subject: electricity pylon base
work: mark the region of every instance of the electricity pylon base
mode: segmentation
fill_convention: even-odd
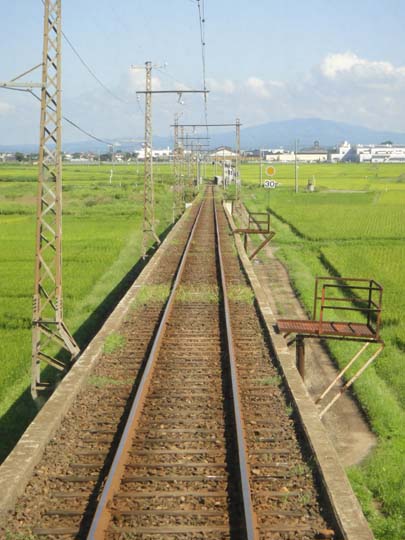
[[[68,330],[64,322],[40,322],[33,322],[32,364],[32,373],[31,394],[34,400],[38,397],[39,392],[50,389],[52,386],[51,382],[41,380],[41,366],[44,364],[51,366],[61,372],[65,372],[80,354],[80,349],[76,342]],[[68,360],[58,358],[50,353],[45,353],[44,350],[48,350],[50,343],[59,348],[59,352],[65,350],[68,354]]]

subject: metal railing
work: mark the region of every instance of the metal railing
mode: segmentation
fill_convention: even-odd
[[[383,287],[373,279],[329,277],[316,277],[315,284],[313,316],[313,320],[319,322],[319,333],[322,333],[322,323],[326,322],[325,315],[326,310],[336,311],[353,312],[362,314],[366,320],[367,327],[374,335],[377,341],[380,335]],[[333,295],[333,291],[338,291],[344,295],[339,297]],[[347,321],[348,324],[356,324],[352,321]]]
[[[270,232],[270,212],[252,212],[248,211],[249,220],[248,225],[248,229],[251,229],[254,224],[257,228],[257,232],[266,234]],[[256,232],[254,228],[251,232]],[[264,215],[264,220],[263,218]]]

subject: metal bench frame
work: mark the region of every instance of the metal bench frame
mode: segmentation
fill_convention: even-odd
[[[252,260],[271,240],[275,236],[275,232],[270,229],[270,212],[253,212],[247,211],[249,218],[249,220],[247,228],[238,228],[233,230],[234,234],[244,234],[244,248],[247,253],[247,241],[249,235],[260,234],[264,236],[264,240],[248,255],[249,260]]]
[[[295,338],[287,344],[291,345],[295,340],[296,344],[296,356],[297,368],[304,380],[305,376],[305,350],[304,339],[308,338],[345,340],[362,343],[361,347],[320,396],[316,399],[316,403],[322,401],[342,378],[348,370],[373,343],[378,345],[377,350],[367,358],[363,364],[350,379],[346,381],[333,398],[321,411],[320,418],[324,415],[347,389],[352,385],[375,359],[381,354],[385,345],[380,335],[383,287],[373,279],[334,277],[317,277],[315,281],[314,304],[312,320],[301,320],[279,319],[277,323],[280,331],[286,337],[292,333],[296,334]],[[361,313],[367,321],[363,323],[351,321],[326,321],[326,314],[327,310]],[[343,296],[332,296],[335,290],[339,291]]]

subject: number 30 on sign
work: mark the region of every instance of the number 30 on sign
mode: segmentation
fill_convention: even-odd
[[[266,180],[264,183],[264,188],[268,189],[272,189],[276,188],[277,184],[276,181],[272,180]]]

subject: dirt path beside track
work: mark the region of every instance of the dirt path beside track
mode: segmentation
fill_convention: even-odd
[[[323,422],[339,455],[343,465],[347,467],[360,463],[369,453],[378,441],[370,428],[353,396],[348,392],[323,416]],[[276,317],[306,319],[307,315],[294,291],[286,268],[276,257],[276,248],[269,245],[253,260],[253,267],[262,287],[266,293],[270,304]],[[319,341],[306,340],[306,385],[311,396],[315,400],[334,378],[338,372],[334,363]]]

